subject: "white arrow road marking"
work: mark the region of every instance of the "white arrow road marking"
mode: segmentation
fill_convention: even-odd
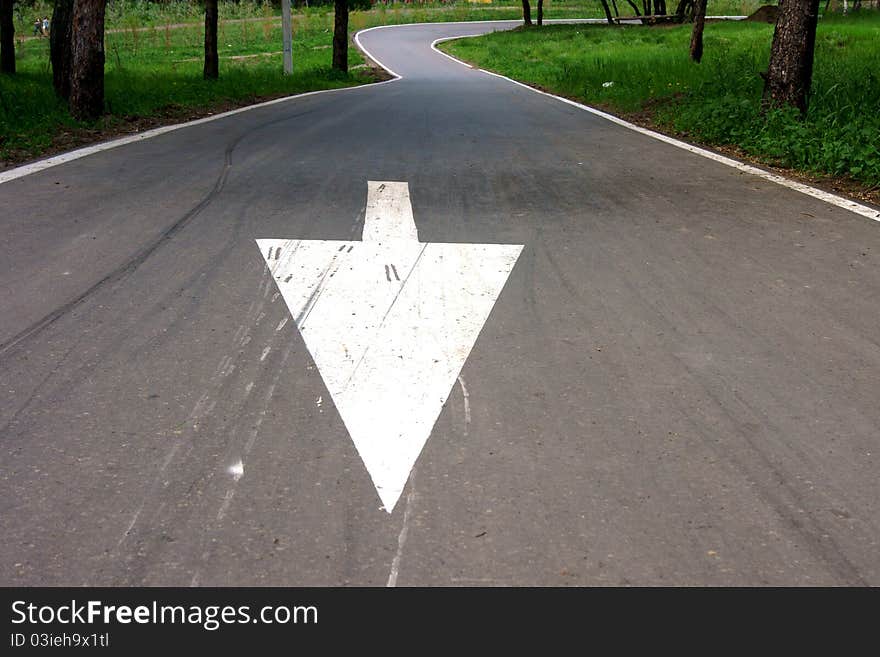
[[[363,241],[335,241],[259,239],[257,243],[341,417],[371,477],[386,510],[390,513],[399,499],[412,468],[430,434],[453,385],[522,250],[523,245],[419,243],[406,182],[369,182]]]

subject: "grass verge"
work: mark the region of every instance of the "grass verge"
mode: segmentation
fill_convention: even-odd
[[[106,34],[105,116],[95,123],[76,122],[69,114],[66,105],[55,96],[51,82],[47,39],[26,42],[19,52],[17,73],[13,76],[0,76],[0,161],[9,165],[115,135],[139,131],[149,127],[189,119],[264,100],[306,91],[343,87],[374,81],[377,73],[366,67],[356,48],[350,52],[351,73],[343,76],[330,68],[330,45],[332,36],[322,21],[311,24],[299,23],[293,50],[295,69],[294,76],[281,75],[281,35],[278,23],[272,17],[261,23],[222,23],[219,32],[221,75],[219,81],[202,80],[203,34],[201,27],[168,30],[155,27]]]
[[[202,4],[188,0],[170,0],[160,3],[137,0],[116,0],[108,5],[106,45],[106,116],[92,124],[75,122],[52,91],[47,38],[31,38],[33,16],[52,15],[49,1],[38,0],[28,9],[17,3],[17,75],[0,77],[0,169],[88,143],[161,125],[190,119],[265,100],[301,92],[362,84],[382,78],[382,73],[366,68],[358,50],[350,49],[351,74],[343,77],[330,70],[333,6],[299,8],[294,15],[294,76],[281,76],[281,38],[279,8],[264,0],[220,0],[221,78],[211,83],[201,78],[203,49]],[[509,0],[489,2],[377,3],[371,11],[352,11],[350,21],[352,31],[384,24],[521,18],[522,8]],[[599,17],[602,11],[596,0],[545,0],[546,18]],[[742,13],[758,5],[761,0],[718,0],[716,11]]]
[[[459,58],[551,92],[610,111],[632,121],[766,165],[803,174],[812,182],[831,182],[836,190],[877,204],[880,197],[880,37],[880,14],[865,12],[853,17],[822,17],[818,31],[813,90],[809,111],[804,121],[789,111],[773,111],[765,117],[759,112],[763,81],[759,73],[766,70],[773,26],[748,22],[707,23],[703,64],[695,64],[688,59],[690,26],[661,27],[547,26],[443,43],[440,48]]]

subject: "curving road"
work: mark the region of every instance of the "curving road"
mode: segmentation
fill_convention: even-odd
[[[292,99],[108,150],[0,184],[0,441],[0,585],[120,585],[604,585],[879,585],[880,572],[880,225],[856,214],[615,125],[597,116],[449,60],[430,49],[432,40],[511,26],[510,23],[394,27],[361,33],[363,47],[404,79],[382,85]],[[525,245],[437,421],[393,513],[387,514],[269,271],[254,239],[358,240],[362,233],[368,181],[407,181],[420,241]]]

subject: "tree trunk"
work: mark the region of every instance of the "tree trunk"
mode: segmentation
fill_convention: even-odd
[[[205,0],[205,16],[204,51],[205,49],[203,75],[204,79],[209,80],[217,79],[219,76],[219,66],[218,43],[217,33],[218,33],[218,0]]]
[[[15,73],[16,68],[15,55],[14,33],[13,10],[13,0],[0,0],[0,72],[11,74]]]
[[[688,19],[692,19],[695,13],[696,0],[681,0],[675,11],[675,14],[679,20],[683,22]]]
[[[530,5],[529,0],[522,0],[523,14],[523,19],[524,25],[532,25],[531,14],[531,9]]]
[[[543,23],[543,0],[538,0],[537,5],[537,25],[542,27]]]
[[[333,59],[332,64],[333,68],[344,73],[348,72],[348,60],[347,56],[348,48],[348,27],[349,9],[347,0],[335,0],[334,12]]]
[[[600,0],[602,6],[605,13],[607,22],[613,26],[614,22],[607,0]]]
[[[766,76],[762,102],[765,109],[786,105],[798,108],[802,114],[806,112],[811,84],[818,13],[819,0],[781,0],[779,17],[775,28],[768,70]]]
[[[75,0],[73,10],[72,33],[72,64],[69,102],[71,114],[79,120],[95,120],[102,114],[104,102],[104,30],[105,0]]]
[[[53,74],[53,85],[58,96],[67,101],[70,95],[72,56],[72,24],[74,0],[56,0],[52,16],[50,38],[50,57]]]
[[[694,21],[690,45],[690,58],[697,63],[701,62],[703,51],[703,35],[705,19],[707,0],[696,0],[694,12]]]
[[[680,0],[676,8],[675,14],[679,21],[684,21],[685,17],[688,12],[693,10],[694,4],[693,0]]]

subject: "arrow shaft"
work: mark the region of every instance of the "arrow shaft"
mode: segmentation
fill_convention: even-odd
[[[362,241],[384,242],[394,240],[419,241],[413,214],[407,182],[368,181],[368,193]]]

